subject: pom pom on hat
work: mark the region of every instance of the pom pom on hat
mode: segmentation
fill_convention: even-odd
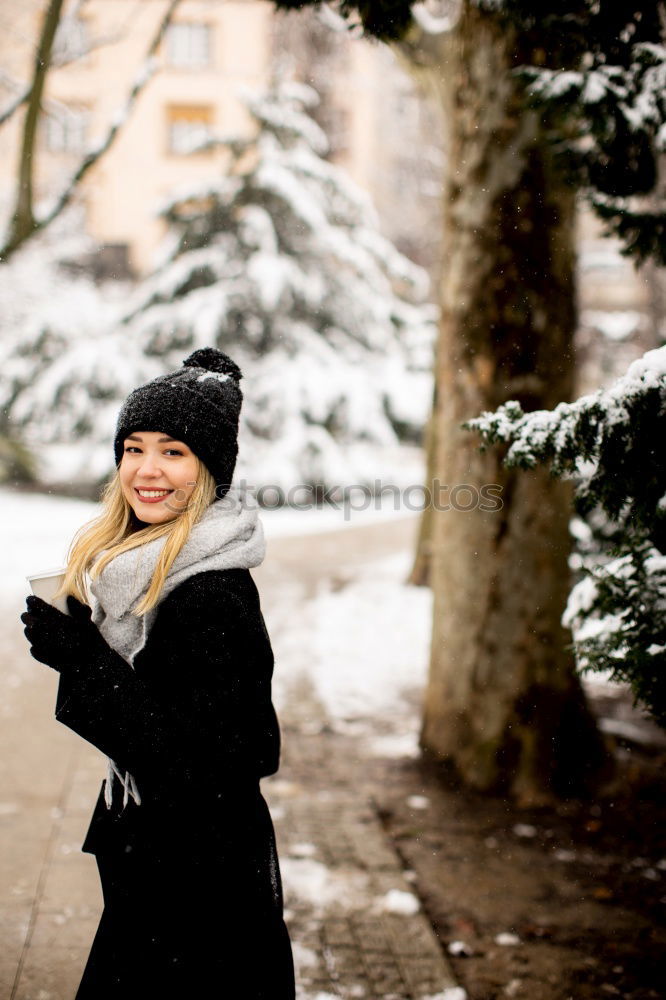
[[[199,367],[209,371],[221,373],[230,375],[237,383],[242,378],[242,374],[239,368],[232,359],[222,352],[213,348],[203,348],[195,351],[187,358],[183,362],[183,366],[195,367]]]

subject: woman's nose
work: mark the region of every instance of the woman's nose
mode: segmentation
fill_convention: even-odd
[[[143,458],[142,462],[140,463],[137,471],[140,476],[161,476],[161,470],[158,462],[155,457],[147,454]]]

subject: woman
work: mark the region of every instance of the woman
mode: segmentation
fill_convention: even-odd
[[[68,596],[69,617],[33,595],[22,618],[33,657],[61,672],[55,717],[109,756],[109,767],[82,850],[96,855],[104,898],[104,909],[76,1000],[208,996],[228,1000],[293,1000],[295,990],[291,945],[283,917],[282,885],[271,819],[258,780],[278,770],[281,735],[271,699],[273,657],[250,568],[262,562],[265,542],[256,509],[229,488],[237,456],[237,432],[241,403],[240,370],[228,356],[210,348],[195,351],[177,371],[151,381],[132,392],[120,411],[114,444],[117,469],[103,495],[103,515],[80,530],[72,545],[62,589]]]

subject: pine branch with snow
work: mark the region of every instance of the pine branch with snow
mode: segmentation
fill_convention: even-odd
[[[648,708],[656,721],[666,728],[666,557],[646,540],[630,547],[601,565],[585,564],[587,573],[572,590],[563,619],[563,624],[572,630],[577,665],[582,672],[605,671],[611,680],[629,683],[635,700]]]
[[[527,104],[540,111],[556,161],[571,184],[577,187],[606,226],[607,232],[620,238],[624,252],[638,262],[651,258],[660,264],[666,264],[666,202],[659,179],[660,163],[666,148],[666,16],[663,0],[656,0],[631,8],[605,0],[583,0],[569,5],[551,1],[536,7],[521,0],[503,0],[501,6],[491,3],[512,28],[529,40],[536,58],[515,68],[515,74],[525,82]],[[488,0],[478,0],[480,6],[489,6]]]
[[[119,400],[141,381],[162,372],[153,359],[142,357],[129,338],[107,333],[116,327],[127,297],[127,286],[117,281],[100,287],[75,264],[94,253],[95,243],[84,234],[82,206],[74,204],[55,220],[54,224],[21,247],[3,267],[4,282],[0,283],[0,411],[4,415],[0,428],[15,449],[23,445],[32,453],[35,477],[42,481],[99,483],[109,471],[109,441],[112,436]],[[0,478],[16,480],[16,471],[0,462]]]
[[[576,513],[595,527],[586,529],[578,521],[579,548],[574,565],[582,576],[571,593],[562,624],[572,628],[577,664],[581,670],[610,671],[614,679],[629,681],[636,697],[666,726],[666,464],[663,458],[663,442],[666,438],[666,346],[645,353],[612,386],[569,403],[560,403],[554,410],[524,413],[518,401],[509,401],[494,412],[486,412],[462,425],[481,434],[483,450],[495,443],[509,444],[504,465],[528,469],[547,462],[552,474],[574,480]]]
[[[666,492],[666,465],[662,460],[662,437],[666,432],[666,346],[648,352],[629,367],[628,371],[609,388],[599,390],[572,403],[560,403],[554,410],[524,413],[516,400],[509,401],[494,412],[486,412],[466,423],[465,427],[479,431],[483,437],[482,449],[495,442],[510,443],[505,461],[507,466],[530,468],[541,462],[550,462],[553,475],[569,475],[579,480],[577,493],[580,510],[587,511],[599,503],[609,516],[617,520],[625,504],[629,503],[628,515],[638,527],[653,528],[659,502]]]

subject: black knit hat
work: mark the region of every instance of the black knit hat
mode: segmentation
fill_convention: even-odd
[[[216,482],[218,499],[224,495],[230,486],[237,458],[237,437],[242,394],[239,384],[242,374],[237,365],[225,354],[213,348],[198,349],[183,361],[183,367],[140,386],[128,396],[119,414],[114,443],[116,465],[120,464],[123,454],[125,437],[136,431],[160,431],[187,444],[208,469]]]

